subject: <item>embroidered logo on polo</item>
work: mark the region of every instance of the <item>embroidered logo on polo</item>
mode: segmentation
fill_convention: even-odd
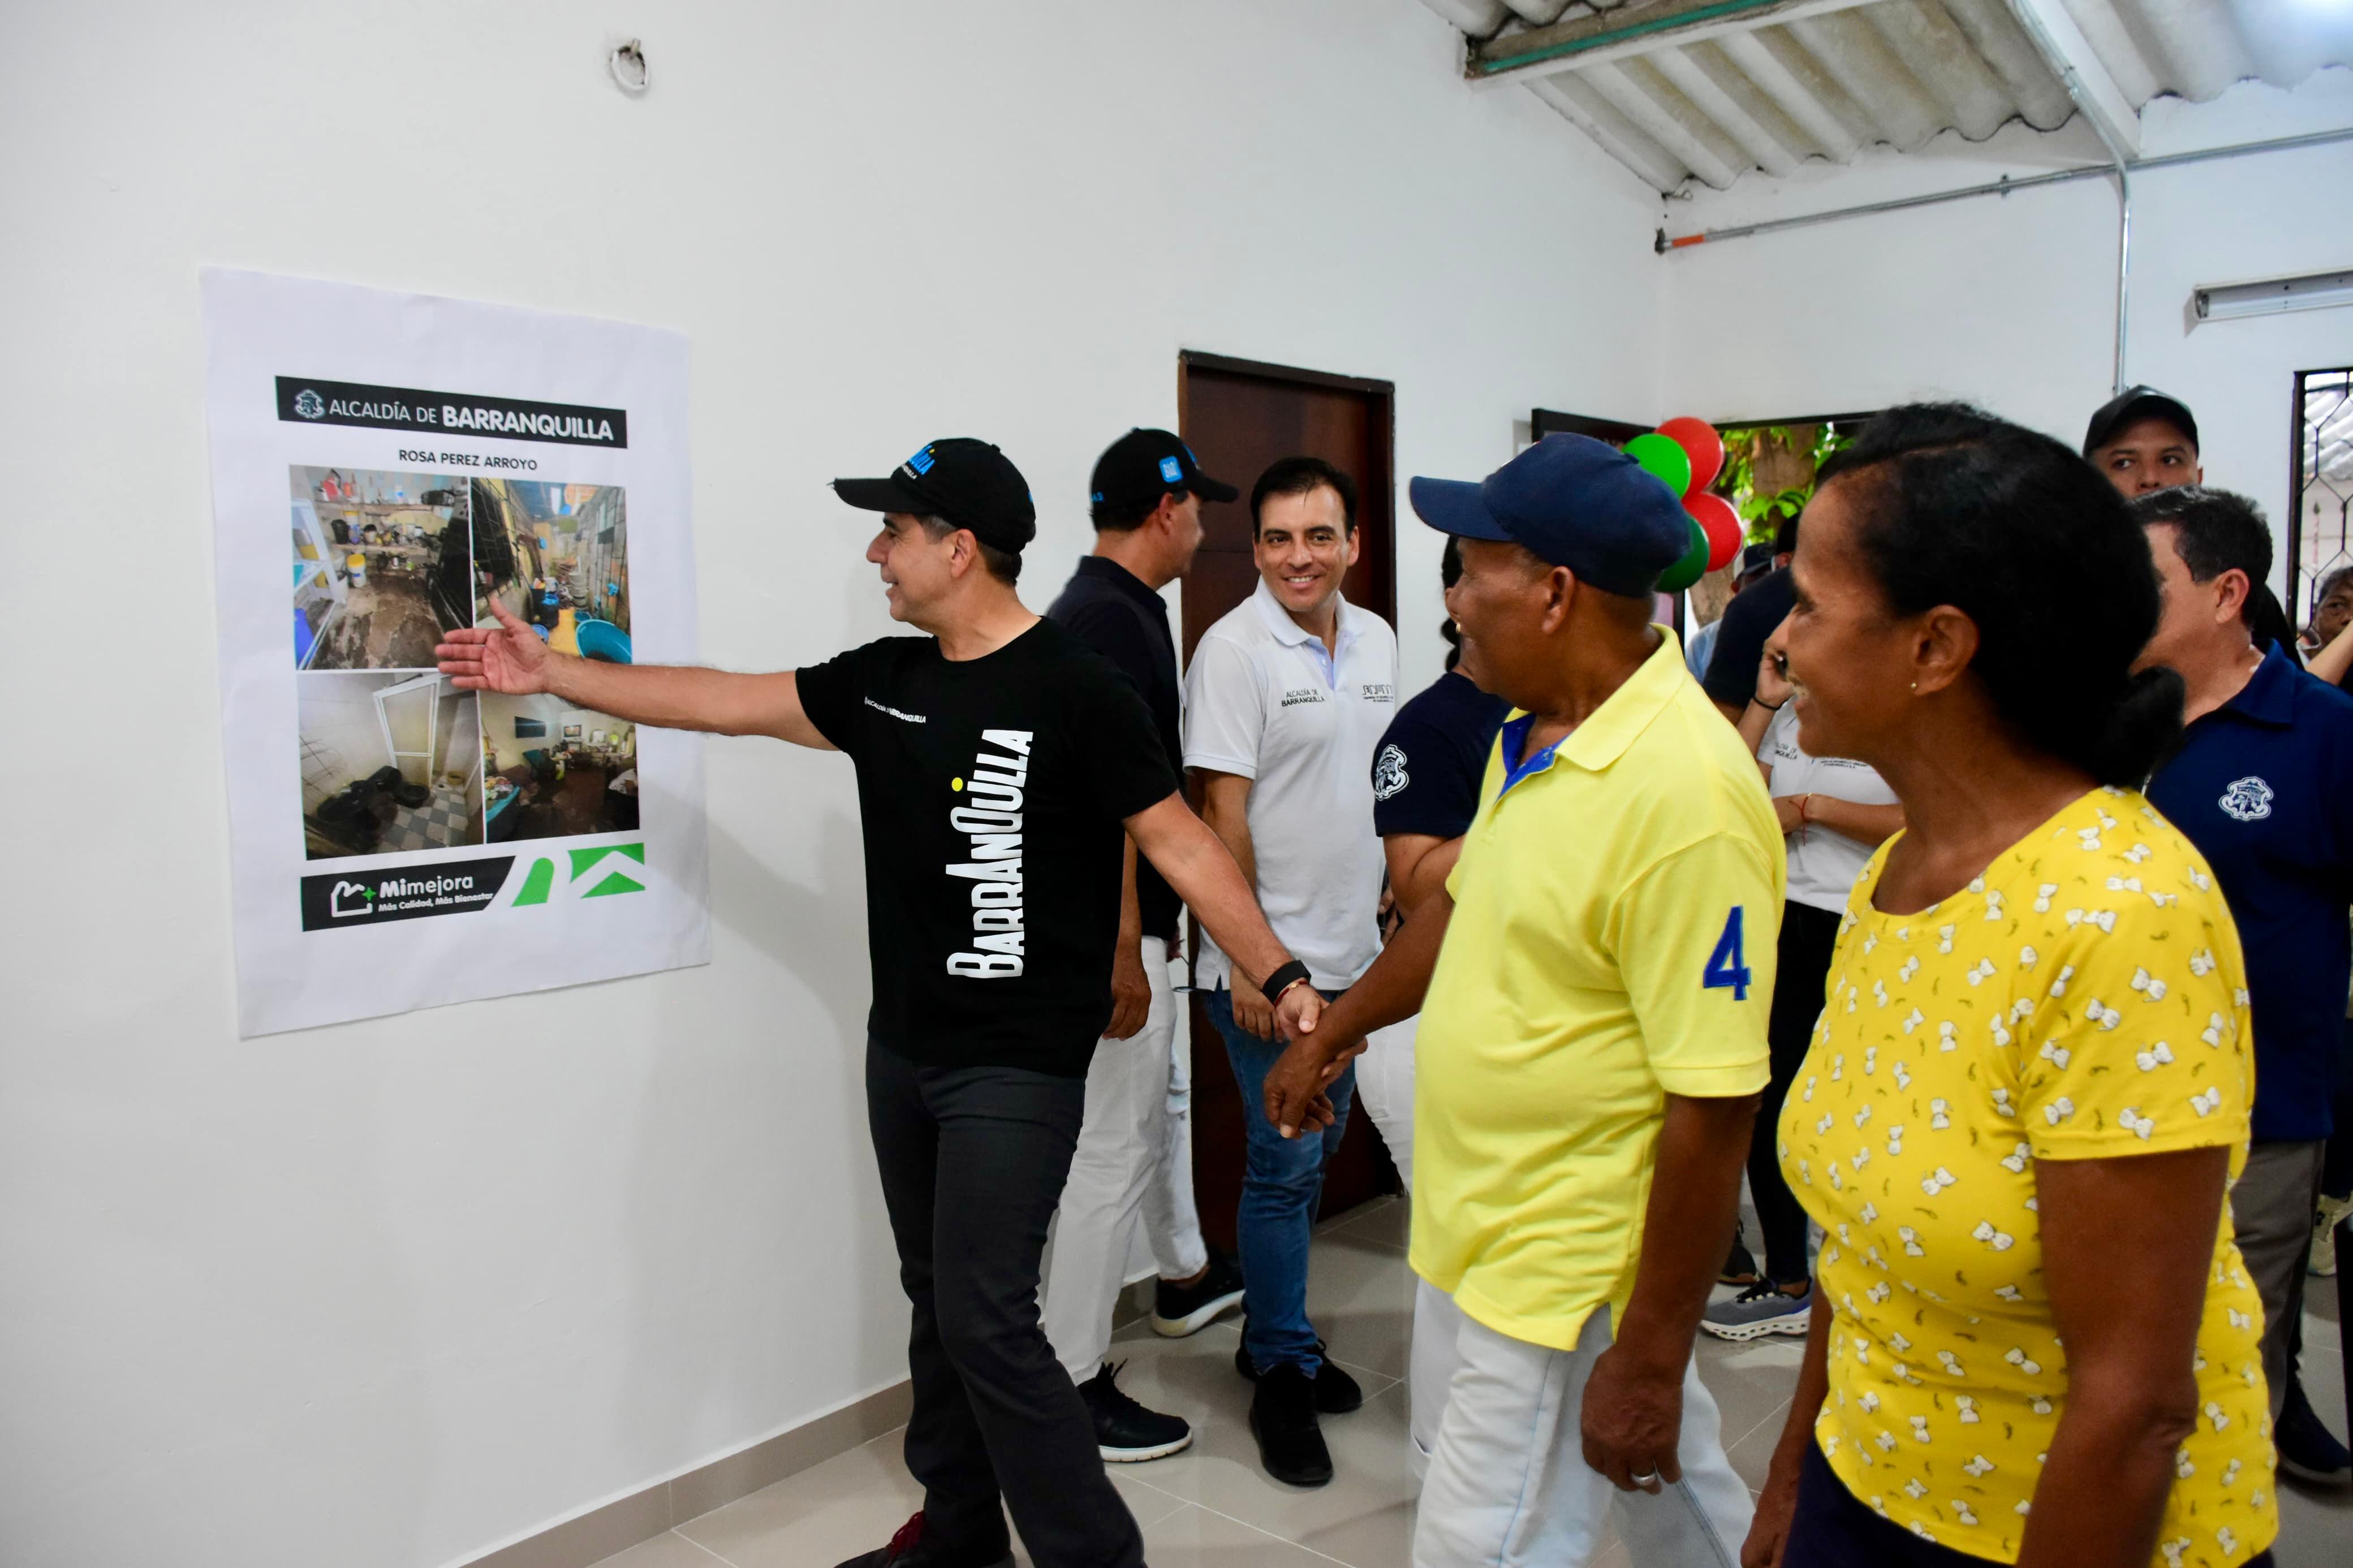
[[[1405,755],[1399,747],[1392,743],[1383,747],[1377,759],[1372,783],[1373,792],[1377,800],[1388,801],[1408,787],[1409,782]]]
[[[1033,731],[989,729],[982,731],[982,745],[997,749],[978,751],[969,777],[952,780],[951,788],[961,798],[950,812],[951,826],[970,837],[972,860],[945,866],[947,875],[971,881],[972,949],[951,953],[945,963],[950,974],[976,979],[1014,978],[1023,974],[1026,958],[1023,850],[1023,808]]]
[[[2242,822],[2253,822],[2271,816],[2274,792],[2261,776],[2251,775],[2232,782],[2217,803],[2226,814]]]
[[[1324,691],[1317,687],[1286,689],[1282,699],[1281,705],[1285,708],[1296,705],[1320,703],[1325,700]]]
[[[1362,685],[1362,697],[1364,700],[1375,702],[1391,702],[1394,698],[1393,683],[1383,682],[1377,683],[1368,682]]]

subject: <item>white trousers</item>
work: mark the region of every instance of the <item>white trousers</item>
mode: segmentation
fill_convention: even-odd
[[[1415,1568],[1579,1568],[1592,1561],[1606,1539],[1604,1524],[1612,1516],[1636,1568],[1733,1568],[1754,1513],[1750,1492],[1727,1460],[1721,1442],[1719,1412],[1692,1363],[1686,1368],[1678,1455],[1683,1479],[1655,1493],[1620,1491],[1583,1461],[1580,1421],[1583,1393],[1595,1360],[1612,1342],[1608,1307],[1593,1311],[1574,1351],[1564,1352],[1520,1342],[1463,1317],[1458,1345],[1459,1357],[1438,1445],[1422,1493],[1412,1559]]]
[[[1176,1037],[1177,1011],[1163,939],[1145,938],[1142,957],[1153,994],[1145,1026],[1127,1040],[1099,1040],[1088,1074],[1083,1120],[1060,1205],[1043,1294],[1043,1326],[1059,1359],[1076,1383],[1093,1378],[1110,1348],[1113,1313],[1141,1235],[1162,1278],[1187,1279],[1208,1263],[1193,1195],[1189,1126],[1189,1074]]]
[[[1409,1361],[1409,1466],[1417,1482],[1424,1480],[1434,1450],[1454,1371],[1461,1315],[1451,1295],[1424,1280],[1418,1280]],[[1412,1190],[1413,1124],[1417,1016],[1369,1035],[1366,1052],[1357,1060],[1357,1100],[1372,1118],[1409,1194]]]

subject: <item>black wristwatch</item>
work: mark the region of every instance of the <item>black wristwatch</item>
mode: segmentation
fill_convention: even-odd
[[[1267,976],[1261,985],[1261,991],[1271,1005],[1278,1001],[1281,996],[1296,984],[1312,981],[1310,970],[1304,963],[1294,958],[1278,967]]]

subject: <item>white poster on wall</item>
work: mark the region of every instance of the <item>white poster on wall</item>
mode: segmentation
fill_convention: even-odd
[[[434,668],[440,633],[491,620],[494,599],[561,651],[618,662],[689,662],[696,656],[684,336],[670,331],[506,307],[211,268],[202,278],[240,1032],[250,1036],[706,963],[709,948],[702,760],[698,739],[571,707],[557,699],[459,691]]]

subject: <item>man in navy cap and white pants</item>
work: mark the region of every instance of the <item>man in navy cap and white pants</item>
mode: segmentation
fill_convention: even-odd
[[[1423,521],[1461,539],[1464,573],[1450,603],[1484,686],[1513,703],[1448,889],[1425,900],[1370,969],[1267,1074],[1264,1109],[1282,1135],[1307,1135],[1333,1111],[1322,1094],[1365,1033],[1419,1010],[1411,1266],[1461,1310],[1459,1360],[1418,1513],[1416,1568],[1575,1568],[1599,1553],[1610,1516],[1638,1564],[1730,1568],[1753,1513],[1749,1490],[1725,1460],[1716,1408],[1697,1375],[1691,1349],[1732,1226],[1757,1100],[1768,1077],[1767,1031],[1785,865],[1777,822],[1753,759],[1689,675],[1672,634],[1651,624],[1652,585],[1690,538],[1678,499],[1617,450],[1578,436],[1552,436],[1480,484],[1415,479],[1411,498]]]

